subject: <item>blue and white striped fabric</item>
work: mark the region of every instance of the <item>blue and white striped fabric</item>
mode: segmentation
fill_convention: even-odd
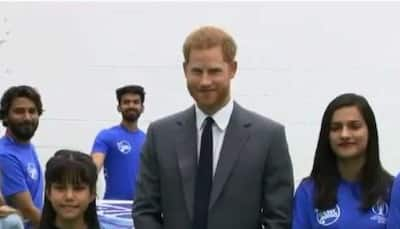
[[[132,201],[118,200],[97,200],[97,210],[98,216],[102,229],[134,229],[131,213],[132,209]]]

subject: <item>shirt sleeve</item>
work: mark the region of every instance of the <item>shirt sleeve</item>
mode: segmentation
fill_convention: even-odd
[[[20,163],[17,158],[10,155],[4,154],[6,155],[0,155],[0,167],[2,175],[2,186],[1,186],[3,194],[6,197],[13,195],[20,192],[28,191],[28,186],[26,182],[26,176],[24,173],[25,170]]]
[[[91,152],[94,153],[92,152],[102,153],[106,155],[109,151],[109,147],[107,143],[107,135],[105,131],[103,130],[97,135],[94,141]]]
[[[313,203],[312,202],[312,198],[309,198],[305,185],[307,185],[303,182],[302,182],[297,189],[295,194],[294,201],[293,214],[292,229],[299,229],[312,228],[309,215],[310,213],[310,207],[312,208]]]

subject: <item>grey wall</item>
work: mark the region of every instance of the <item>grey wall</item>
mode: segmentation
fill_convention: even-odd
[[[192,102],[186,90],[181,64],[182,60],[181,46],[186,35],[199,25],[212,24],[224,28],[234,36],[239,46],[238,55],[239,71],[233,83],[233,97],[243,105],[285,124],[291,155],[294,163],[296,183],[310,172],[322,114],[328,102],[341,92],[359,92],[368,98],[376,114],[380,137],[382,161],[389,171],[395,174],[400,170],[400,146],[396,144],[399,139],[400,92],[398,88],[400,68],[400,3],[361,3],[296,2],[234,3],[141,3],[137,2],[119,3],[10,3],[0,2],[0,93],[11,85],[26,84],[33,85],[41,92],[46,110],[41,119],[40,127],[34,139],[43,165],[56,149],[71,148],[89,152],[94,137],[99,130],[119,122],[120,117],[116,110],[115,88],[128,83],[142,84],[147,90],[146,109],[140,121],[140,127],[145,130],[151,121],[189,106]],[[103,185],[101,180],[98,187],[103,193]]]

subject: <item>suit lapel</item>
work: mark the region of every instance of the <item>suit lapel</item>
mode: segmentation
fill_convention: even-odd
[[[210,200],[210,208],[213,206],[222,190],[233,168],[235,163],[238,158],[242,148],[247,140],[249,135],[250,120],[246,119],[243,114],[243,109],[239,105],[235,103],[231,118],[226,131],[223,143],[214,178],[213,183]]]
[[[184,112],[183,111],[182,119],[177,121],[178,128],[177,139],[176,148],[177,146],[177,155],[179,168],[185,200],[190,219],[192,219],[193,213],[194,191],[195,182],[195,178],[197,163],[197,133],[195,121],[195,110],[193,106]]]

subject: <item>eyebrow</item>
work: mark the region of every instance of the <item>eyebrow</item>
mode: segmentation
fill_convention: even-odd
[[[357,123],[355,124],[363,123],[363,121],[361,120],[351,120],[343,122],[339,121],[334,121],[330,123],[331,127],[333,125],[342,125],[343,123],[346,124],[350,124]]]

